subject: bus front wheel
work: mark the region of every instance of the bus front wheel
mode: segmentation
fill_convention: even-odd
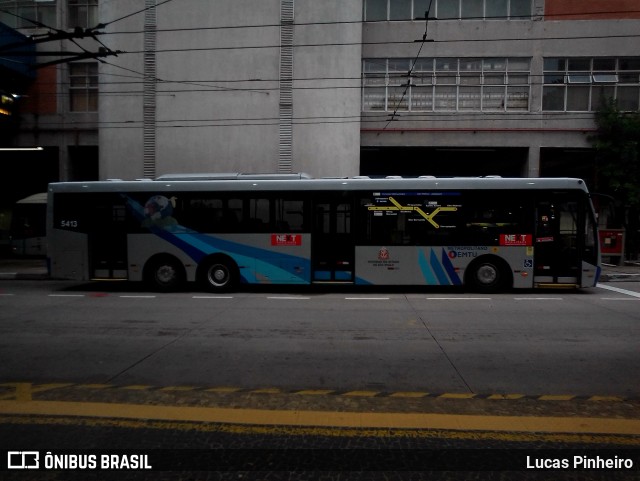
[[[166,255],[164,256],[159,256],[149,261],[145,270],[145,277],[147,281],[152,287],[161,292],[168,292],[176,290],[183,285],[185,277],[184,269],[181,263],[174,257]]]
[[[513,282],[511,272],[507,263],[498,257],[492,256],[484,256],[468,267],[466,277],[466,283],[474,290],[479,292],[488,293],[500,292],[512,287]]]
[[[230,259],[220,257],[211,259],[204,264],[201,268],[199,277],[204,288],[210,291],[228,291],[234,288],[238,281],[238,269],[234,262]]]

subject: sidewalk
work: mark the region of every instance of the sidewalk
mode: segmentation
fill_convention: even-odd
[[[631,281],[640,281],[640,261],[634,261],[632,262],[626,262],[624,266],[619,266],[608,264],[602,264],[602,274],[600,280],[602,282]]]
[[[0,280],[9,280],[13,279],[22,280],[40,280],[49,279],[46,258],[34,258],[0,257]],[[616,266],[608,264],[603,264],[602,269],[601,282],[611,282],[640,281],[640,262],[629,262],[622,266]]]
[[[49,278],[46,258],[30,258],[8,257],[0,257],[0,280],[9,280],[13,279],[24,280],[43,280]]]

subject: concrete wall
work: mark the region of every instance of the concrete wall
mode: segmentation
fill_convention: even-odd
[[[308,172],[315,176],[353,176],[359,174],[361,95],[361,76],[362,0],[296,0],[296,26],[294,43],[301,46],[295,48],[294,57],[294,170]]]
[[[178,1],[157,7],[156,83],[155,162],[157,175],[172,172],[247,171],[274,170],[277,154],[277,118],[278,106],[277,85],[279,52],[278,47],[278,26],[259,28],[222,28],[232,26],[279,25],[279,4],[277,0],[261,2],[265,6],[257,11],[253,7],[255,3],[247,0],[231,0],[221,1],[193,0],[187,9]],[[143,45],[144,13],[113,25],[113,30],[138,32],[111,36],[112,44],[133,53],[123,55],[114,62],[117,66],[102,66],[101,79],[109,79],[127,75],[132,84],[110,85],[111,96],[102,89],[100,111],[104,128],[100,133],[101,159],[101,178],[143,178],[143,81],[144,66]],[[144,3],[139,1],[126,3],[108,2],[101,5],[101,19],[118,17],[144,8]]]
[[[180,1],[157,6],[156,76],[155,119],[155,175],[173,172],[277,172],[279,155],[280,0],[216,0],[191,0],[187,9]],[[295,0],[292,171],[304,171],[317,176],[352,175],[357,173],[359,153],[360,75],[361,24],[297,25],[301,23],[361,19],[362,2]],[[109,35],[110,47],[130,51],[109,63],[119,66],[101,65],[101,80],[119,79],[134,82],[129,84],[105,84],[101,89],[100,108],[102,127],[100,132],[101,178],[143,178],[145,153],[143,129],[144,13],[110,25],[106,31],[128,31],[137,33]],[[144,1],[108,2],[101,5],[101,19],[117,18],[144,8]],[[330,123],[333,116],[345,116],[347,111],[353,123]],[[333,41],[349,45],[330,47],[301,45],[322,44]]]
[[[592,113],[542,112],[543,58],[548,57],[638,56],[640,41],[636,36],[640,23],[633,14],[583,16],[580,12],[605,8],[608,1],[534,0],[532,20],[430,20],[428,39],[421,52],[421,57],[525,57],[531,59],[530,110],[525,112],[475,113],[405,113],[390,125],[380,112],[361,112],[361,58],[415,58],[425,27],[424,21],[362,23],[362,0],[294,0],[292,109],[289,158],[284,169],[320,176],[347,176],[359,174],[360,147],[420,147],[495,148],[514,147],[528,152],[523,175],[539,175],[541,149],[589,149],[589,137],[595,129]],[[153,176],[173,172],[275,172],[282,169],[283,144],[288,143],[280,96],[281,32],[281,4],[287,0],[190,0],[188,9],[179,1],[157,6],[156,76],[155,117],[143,124],[144,12],[107,26],[109,47],[129,52],[101,65],[100,128],[101,178],[131,178],[150,176],[149,163],[153,164]],[[100,20],[106,22],[143,9],[149,0],[137,0],[129,2],[102,2]],[[622,10],[634,7],[631,0],[615,0],[615,7]]]

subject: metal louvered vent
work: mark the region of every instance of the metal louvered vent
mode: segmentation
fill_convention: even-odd
[[[279,111],[279,158],[278,171],[284,173],[292,172],[293,128],[293,48],[294,26],[294,0],[281,0],[280,57],[280,67],[279,78],[280,88]]]
[[[156,100],[157,78],[156,50],[157,34],[156,0],[145,0],[144,35],[144,70],[143,93],[143,176],[146,178],[156,178]]]

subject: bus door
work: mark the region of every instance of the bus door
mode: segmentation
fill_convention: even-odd
[[[312,271],[312,282],[354,282],[354,270],[355,250],[353,237],[352,222],[353,203],[350,197],[338,197],[334,196],[330,198],[319,194],[313,202]]]
[[[92,228],[89,236],[90,274],[93,279],[127,279],[127,242],[126,219],[126,207],[124,202],[117,201],[113,202],[100,202],[92,212]]]
[[[562,194],[552,194],[546,198],[537,202],[536,209],[536,227],[534,260],[534,283],[539,285],[552,284],[580,285],[582,240],[578,234],[585,215],[581,210],[577,201]]]

